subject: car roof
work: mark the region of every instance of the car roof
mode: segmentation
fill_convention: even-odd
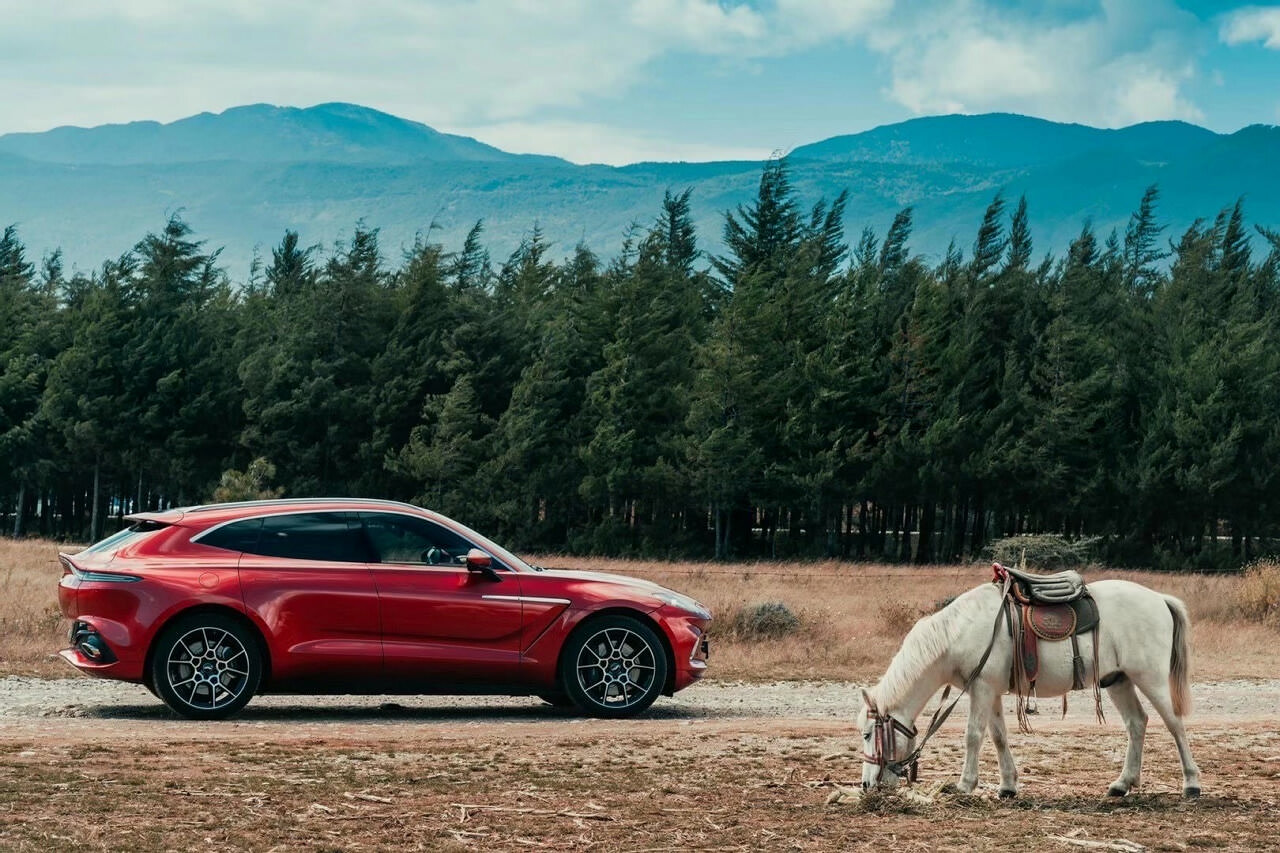
[[[434,516],[431,512],[404,502],[365,498],[318,497],[314,498],[275,499],[219,503],[180,507],[154,512],[133,513],[125,517],[131,521],[151,521],[172,525],[198,525],[213,524],[244,517],[309,509],[326,510],[363,510],[390,509],[409,510],[414,514]]]

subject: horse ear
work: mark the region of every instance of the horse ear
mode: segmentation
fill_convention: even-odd
[[[861,688],[861,693],[864,704],[868,711],[873,713],[877,711],[876,704],[872,697],[865,688]]]

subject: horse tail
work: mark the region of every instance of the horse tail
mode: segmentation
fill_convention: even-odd
[[[1183,717],[1190,713],[1192,704],[1189,679],[1190,655],[1189,639],[1190,631],[1189,618],[1186,605],[1176,597],[1165,595],[1164,597],[1173,619],[1173,630],[1169,680],[1174,713],[1179,717]]]

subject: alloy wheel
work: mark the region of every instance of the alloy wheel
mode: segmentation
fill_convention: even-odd
[[[216,712],[230,707],[240,699],[249,687],[251,666],[250,654],[241,639],[229,630],[211,626],[201,626],[183,633],[171,646],[166,660],[165,671],[171,693],[181,702],[193,710],[201,712]]]
[[[658,657],[661,653],[649,640],[630,628],[622,627],[609,627],[592,634],[581,646],[574,664],[578,687],[593,704],[603,709],[624,711],[652,701],[658,670]]]

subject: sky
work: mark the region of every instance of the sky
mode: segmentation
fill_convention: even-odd
[[[166,121],[255,102],[303,107],[335,100],[363,104],[512,151],[553,154],[578,162],[626,163],[647,160],[756,159],[818,140],[924,115],[1003,111],[1111,128],[1162,118],[1187,120],[1224,133],[1255,123],[1280,124],[1280,5],[1190,0],[534,0],[61,0],[55,3],[0,0],[0,133],[145,120]]]

